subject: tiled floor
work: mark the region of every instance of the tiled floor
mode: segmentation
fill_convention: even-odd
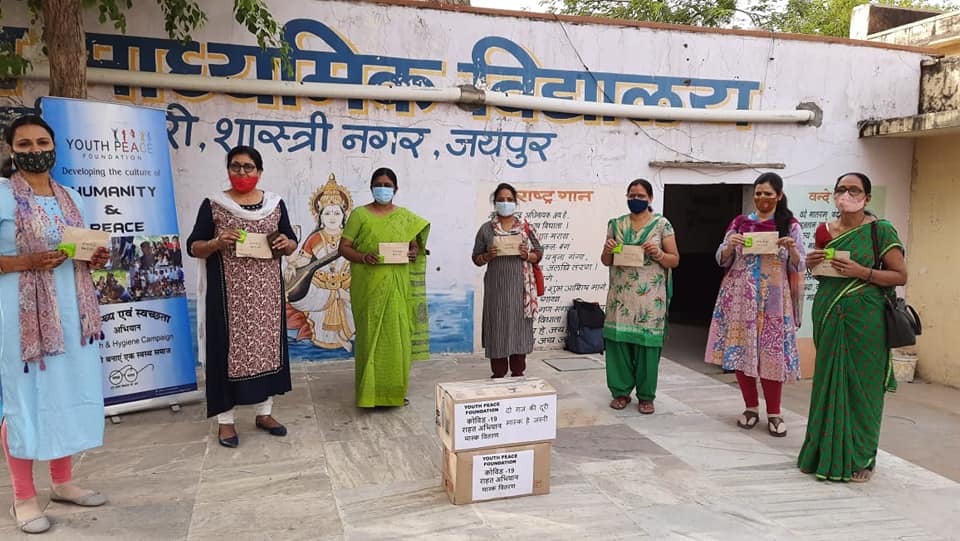
[[[433,388],[437,382],[485,378],[489,370],[485,360],[471,356],[439,357],[413,366],[409,407],[368,411],[353,407],[353,370],[350,361],[295,365],[293,392],[276,400],[275,415],[291,429],[288,438],[275,438],[254,429],[252,411],[243,411],[238,419],[242,445],[233,451],[216,444],[214,424],[204,419],[201,405],[187,405],[178,413],[158,411],[127,415],[119,425],[108,425],[106,446],[76,459],[77,478],[105,492],[112,501],[106,508],[86,510],[51,503],[47,509],[56,526],[44,539],[214,539],[221,541],[280,539],[655,539],[699,540],[840,539],[958,539],[955,517],[960,513],[960,484],[887,453],[881,453],[877,475],[866,485],[822,483],[800,473],[793,464],[803,435],[804,418],[796,412],[785,412],[791,435],[782,439],[771,438],[761,428],[747,433],[732,424],[742,407],[736,389],[665,359],[662,365],[657,415],[641,417],[634,407],[618,412],[609,409],[603,370],[559,372],[542,362],[545,354],[532,356],[527,375],[547,378],[559,394],[559,429],[552,456],[552,491],[549,495],[458,506],[450,504],[440,486],[440,446],[434,432]],[[9,505],[11,497],[8,475],[0,471],[0,505]],[[0,539],[22,538],[9,520],[0,519]],[[47,474],[38,474],[39,486],[47,486]]]

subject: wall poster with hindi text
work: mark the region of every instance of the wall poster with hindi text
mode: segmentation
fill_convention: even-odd
[[[608,219],[616,217],[609,215],[609,209],[623,208],[622,215],[627,213],[623,187],[597,184],[567,185],[514,183],[517,190],[517,213],[539,233],[544,254],[540,264],[544,276],[545,294],[539,298],[539,307],[534,324],[535,349],[559,349],[564,347],[567,327],[566,314],[574,299],[596,302],[605,307],[609,272],[599,261],[606,235]],[[485,220],[490,220],[493,214],[490,196],[496,184],[482,185],[479,200],[477,228]],[[478,294],[474,303],[477,336],[475,342],[479,350],[482,313],[483,282],[481,276],[476,290]]]

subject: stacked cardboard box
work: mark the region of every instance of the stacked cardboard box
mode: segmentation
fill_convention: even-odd
[[[438,384],[436,390],[436,427],[444,447],[443,468],[443,484],[452,503],[459,504],[536,494],[549,493],[551,441],[556,438],[557,406],[556,390],[539,378],[506,378]]]

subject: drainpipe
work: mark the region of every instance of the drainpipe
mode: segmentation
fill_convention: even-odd
[[[484,105],[550,112],[651,120],[666,120],[696,122],[816,124],[817,112],[809,109],[758,111],[754,110],[698,109],[587,102],[582,101],[485,91],[469,85],[446,88],[344,84],[244,79],[89,68],[87,74],[88,84],[92,84],[184,90],[221,93],[408,102],[412,101],[459,104],[462,108],[471,109]],[[49,65],[38,64],[22,78],[34,80],[49,80]]]

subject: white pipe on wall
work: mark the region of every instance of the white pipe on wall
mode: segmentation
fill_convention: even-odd
[[[807,110],[770,111],[715,109],[698,109],[588,102],[486,91],[484,103],[488,105],[555,112],[650,120],[663,120],[705,122],[789,123],[804,123],[813,119],[815,112]]]
[[[486,91],[467,86],[446,88],[344,84],[242,79],[92,68],[87,68],[87,82],[93,84],[186,90],[219,93],[390,101],[413,101],[463,104],[469,106],[485,105],[551,112],[652,120],[668,120],[694,122],[770,123],[806,123],[814,120],[815,112],[808,110],[775,110],[769,111],[714,109],[697,109],[589,102]],[[22,78],[37,80],[49,80],[49,65],[38,64]]]

